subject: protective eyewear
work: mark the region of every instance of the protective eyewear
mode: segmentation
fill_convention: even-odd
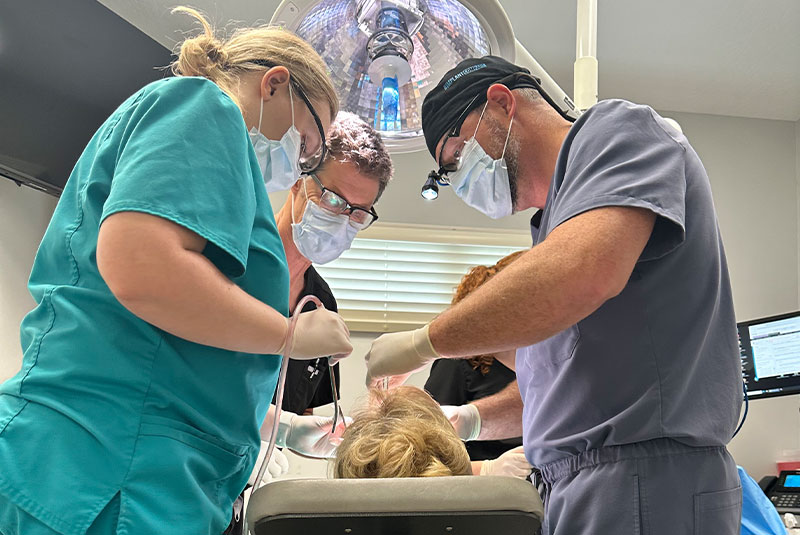
[[[460,136],[460,129],[469,113],[474,107],[474,105],[480,94],[476,94],[457,118],[452,129],[448,133],[445,137],[440,149],[437,159],[439,166],[439,170],[436,174],[438,175],[440,181],[444,181],[446,186],[447,182],[446,175],[457,170],[460,164],[460,155],[458,150],[454,151],[454,156],[452,160],[445,164],[442,163],[442,157],[450,140]]]
[[[337,215],[345,215],[349,217],[349,223],[358,230],[362,230],[367,228],[379,218],[373,206],[369,210],[351,205],[348,201],[338,194],[324,187],[315,172],[307,173],[314,181],[321,191],[319,206],[330,213]]]
[[[311,115],[317,127],[319,135],[319,139],[312,140],[317,142],[315,150],[312,154],[307,154],[307,146],[315,146],[309,143],[304,137],[301,147],[299,162],[300,169],[305,174],[315,172],[321,165],[324,160],[327,153],[325,133],[320,119],[309,99],[299,84],[290,78],[290,82],[294,90],[305,104]],[[265,60],[252,60],[253,63],[270,68],[277,66],[276,64]]]

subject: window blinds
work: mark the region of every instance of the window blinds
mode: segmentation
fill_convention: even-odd
[[[450,304],[455,287],[471,267],[478,265],[493,265],[501,258],[515,251],[530,247],[531,239],[529,233],[505,230],[489,231],[484,229],[450,228],[416,225],[377,224],[359,234],[351,248],[338,259],[325,265],[315,267],[330,286],[337,300],[340,312],[351,331],[374,332],[391,332],[412,329],[423,325],[432,319]]]

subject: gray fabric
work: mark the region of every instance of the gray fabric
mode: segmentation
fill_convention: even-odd
[[[365,479],[313,479],[279,480],[266,485],[255,492],[249,502],[247,513],[248,524],[252,526],[260,519],[276,515],[308,515],[374,513],[417,513],[451,511],[516,511],[532,514],[539,518],[543,516],[542,503],[535,488],[528,482],[517,478],[498,476],[451,476],[449,477]]]
[[[542,466],[542,471],[546,484],[546,516],[542,535],[739,535],[742,495],[736,466],[724,446],[710,447],[690,447],[669,439],[658,439],[642,443],[594,450]]]
[[[669,437],[691,446],[715,446],[727,444],[734,430],[742,401],[741,370],[729,277],[706,171],[688,141],[648,107],[610,99],[590,108],[572,127],[562,147],[535,243],[543,241],[556,226],[585,211],[608,206],[642,207],[657,215],[654,231],[624,290],[576,325],[540,343],[517,351],[516,371],[524,403],[524,441],[527,458],[536,466],[592,449]]]

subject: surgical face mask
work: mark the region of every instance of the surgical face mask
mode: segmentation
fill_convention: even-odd
[[[461,160],[458,169],[450,173],[448,178],[455,192],[464,202],[493,219],[498,219],[512,214],[513,210],[508,171],[504,157],[513,121],[512,117],[500,159],[495,161],[487,154],[477,141],[475,137],[486,108],[485,105],[473,136],[463,147]]]
[[[293,240],[300,253],[315,264],[325,264],[337,258],[345,251],[349,249],[358,230],[350,224],[348,216],[333,214],[322,208],[308,198],[307,189],[305,189],[307,200],[304,213],[300,222],[295,224],[293,215],[292,232]],[[294,194],[292,194],[292,215],[293,211]]]
[[[291,188],[301,175],[299,161],[301,146],[301,135],[295,126],[293,101],[291,84],[289,83],[290,103],[292,114],[292,125],[285,133],[280,140],[270,140],[260,131],[263,115],[263,98],[261,101],[259,121],[258,127],[251,128],[249,135],[255,151],[266,187],[267,192],[285,191]]]

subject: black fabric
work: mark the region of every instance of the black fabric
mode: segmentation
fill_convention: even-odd
[[[483,375],[479,369],[474,369],[468,360],[458,359],[439,359],[433,363],[429,377],[424,387],[440,405],[462,405],[494,394],[502,390],[510,383],[516,379],[515,373],[498,361],[493,362],[487,374]],[[465,443],[471,460],[475,461],[480,460],[493,459],[512,448],[522,445],[522,438],[488,441],[470,441]]]
[[[459,126],[468,112],[486,103],[486,92],[491,85],[500,82],[510,89],[516,89],[526,87],[539,89],[538,85],[528,69],[513,64],[502,58],[495,56],[485,56],[481,58],[469,58],[462,61],[454,68],[447,72],[439,82],[425,97],[422,108],[422,126],[427,146],[431,155],[436,159],[435,148],[442,137],[455,126]],[[465,114],[468,105],[470,109]]]
[[[320,358],[311,360],[289,360],[282,409],[297,414],[302,414],[307,410],[334,402],[330,386],[330,373],[327,358]],[[309,267],[304,276],[304,287],[300,294],[299,299],[307,295],[313,295],[319,298],[327,310],[338,312],[337,304],[329,286],[313,267]],[[339,367],[337,363],[334,367],[334,377],[338,392],[340,383]],[[310,311],[315,308],[314,303],[307,303],[302,312]]]

